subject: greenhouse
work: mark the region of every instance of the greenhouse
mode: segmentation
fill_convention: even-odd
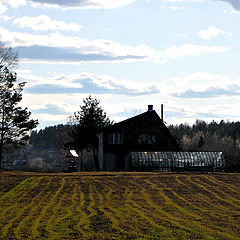
[[[225,164],[224,158],[222,152],[131,152],[131,157],[132,169],[141,171],[145,170],[149,171],[182,171],[180,170],[188,171],[186,170],[195,171],[193,170],[200,171],[223,171]]]

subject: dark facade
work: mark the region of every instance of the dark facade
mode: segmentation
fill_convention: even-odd
[[[100,166],[102,170],[110,171],[121,170],[131,170],[130,152],[161,151],[181,151],[181,149],[176,141],[157,113],[155,111],[150,109],[149,111],[115,124],[105,128],[103,132],[99,135],[99,158]]]

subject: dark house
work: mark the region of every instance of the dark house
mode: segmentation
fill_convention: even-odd
[[[148,111],[136,116],[120,122],[105,128],[99,136],[99,158],[100,168],[105,171],[126,170],[132,170],[131,157],[131,152],[145,152],[176,151],[181,151],[180,147],[168,129],[165,125],[163,121],[159,116],[153,109],[152,105],[148,105]]]

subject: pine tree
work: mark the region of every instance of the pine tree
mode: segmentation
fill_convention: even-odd
[[[27,143],[31,130],[37,126],[38,122],[37,120],[30,120],[30,113],[27,108],[22,109],[19,105],[22,99],[22,90],[26,82],[16,83],[17,77],[16,73],[13,72],[8,69],[6,65],[0,65],[0,171],[4,151],[4,147],[9,144],[18,145],[23,145]]]
[[[95,170],[99,171],[98,152],[98,135],[104,127],[110,125],[112,123],[107,116],[103,109],[100,105],[99,106],[100,102],[97,98],[93,98],[90,94],[90,96],[83,100],[84,105],[80,107],[80,111],[74,113],[74,116],[70,117],[73,124],[73,131],[71,132],[71,136],[73,140],[76,149],[81,150],[87,147],[91,147],[94,155]]]

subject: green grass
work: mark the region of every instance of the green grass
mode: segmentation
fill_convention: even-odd
[[[114,239],[195,239],[240,239],[240,174],[180,174],[158,173],[92,173],[54,174],[0,173],[0,239]]]

